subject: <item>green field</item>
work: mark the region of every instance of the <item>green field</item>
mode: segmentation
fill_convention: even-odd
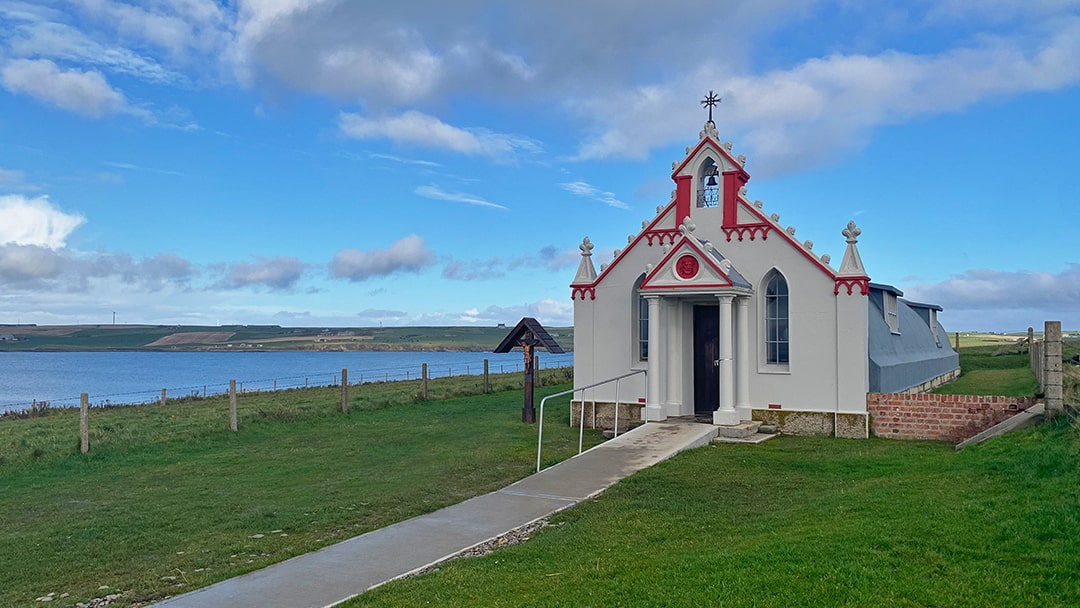
[[[0,351],[42,351],[147,350],[167,351],[216,350],[260,350],[445,351],[492,351],[514,327],[415,327],[297,328],[274,326],[185,326],[139,325],[16,326],[0,326],[0,335],[13,336],[15,340],[0,341]],[[573,327],[551,327],[548,331],[566,351],[573,349]]]
[[[50,605],[70,605],[115,592],[124,592],[124,605],[173,595],[237,575],[504,486],[534,471],[537,427],[520,423],[522,394],[519,374],[495,376],[496,393],[481,395],[476,377],[432,380],[430,394],[442,399],[417,402],[418,383],[373,384],[351,389],[347,416],[338,412],[340,391],[334,388],[300,389],[240,397],[240,433],[227,432],[227,401],[221,398],[193,399],[162,406],[133,406],[91,410],[91,453],[78,454],[78,418],[73,411],[57,411],[43,417],[0,420],[0,606],[30,606],[38,596],[70,594]],[[547,465],[576,453],[577,433],[565,425],[565,408],[549,409],[543,450]],[[544,371],[545,381],[566,381],[565,371]],[[563,384],[538,389],[537,398],[570,387]],[[600,441],[598,433],[588,432],[587,445]]]
[[[960,356],[961,376],[953,382],[939,387],[933,392],[941,394],[967,394],[1000,395],[1017,397],[1032,396],[1038,393],[1039,387],[1036,379],[1031,371],[1029,357],[1026,346],[999,342],[993,343],[973,342],[966,345],[962,334]],[[1080,366],[1064,363],[1063,389],[1067,399],[1071,399],[1075,402],[1080,395]],[[1073,339],[1062,342],[1063,358],[1069,360],[1080,354],[1080,340]]]
[[[642,606],[811,607],[913,606],[968,607],[1003,606],[1063,607],[1080,606],[1080,443],[1080,427],[1064,419],[1055,425],[1030,429],[958,452],[949,445],[929,442],[781,437],[757,446],[710,445],[685,453],[622,481],[596,499],[553,517],[549,525],[526,542],[483,557],[451,561],[432,574],[387,584],[346,603],[347,608],[428,606],[563,607]]]

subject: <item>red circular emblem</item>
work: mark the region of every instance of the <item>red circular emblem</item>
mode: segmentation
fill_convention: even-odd
[[[699,268],[699,263],[696,257],[688,254],[679,258],[676,264],[676,271],[679,277],[686,279],[692,279],[697,275]]]

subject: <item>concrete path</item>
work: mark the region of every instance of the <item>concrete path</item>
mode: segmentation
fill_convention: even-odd
[[[649,423],[504,488],[422,516],[407,520],[259,570],[172,598],[154,605],[163,608],[320,608],[335,605],[383,583],[439,563],[463,551],[590,498],[637,471],[652,466],[686,449],[704,445],[716,436],[716,427],[681,420],[659,423]]]

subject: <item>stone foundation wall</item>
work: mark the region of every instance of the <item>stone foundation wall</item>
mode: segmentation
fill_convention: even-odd
[[[841,438],[863,439],[867,437],[867,414],[858,413],[798,411],[790,410],[754,409],[752,413],[752,419],[763,423],[777,426],[781,433],[789,435],[820,436],[835,436]]]
[[[944,384],[951,382],[960,376],[961,370],[958,368],[952,371],[914,387],[910,388],[902,392],[905,394],[927,393],[935,389]]]
[[[871,430],[875,436],[886,438],[946,441],[953,443],[958,443],[1034,405],[1037,400],[1033,397],[1020,398],[996,396],[916,394],[888,393],[867,393],[867,401]]]
[[[594,428],[606,430],[613,430],[615,417],[615,402],[584,401],[585,428]],[[641,413],[644,405],[639,403],[631,403],[619,402],[619,423],[618,428],[620,433],[643,424]],[[574,427],[579,427],[582,409],[581,400],[572,400],[571,405],[570,425]]]

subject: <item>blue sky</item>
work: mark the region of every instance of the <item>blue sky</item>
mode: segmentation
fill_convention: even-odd
[[[940,303],[947,330],[1019,330],[1052,318],[1080,328],[1080,111],[1080,2],[1069,0],[954,0],[894,3],[757,1],[455,2],[107,0],[0,2],[0,323],[112,323],[153,323],[330,326],[496,324],[529,315],[556,326],[573,322],[569,290],[584,235],[596,243],[595,260],[604,262],[669,198],[671,164],[693,143],[706,117],[698,101],[711,89],[724,98],[714,115],[720,134],[748,157],[748,194],[836,259],[844,251],[841,231],[851,218],[861,227],[860,250],[872,280],[898,286],[910,299]]]

